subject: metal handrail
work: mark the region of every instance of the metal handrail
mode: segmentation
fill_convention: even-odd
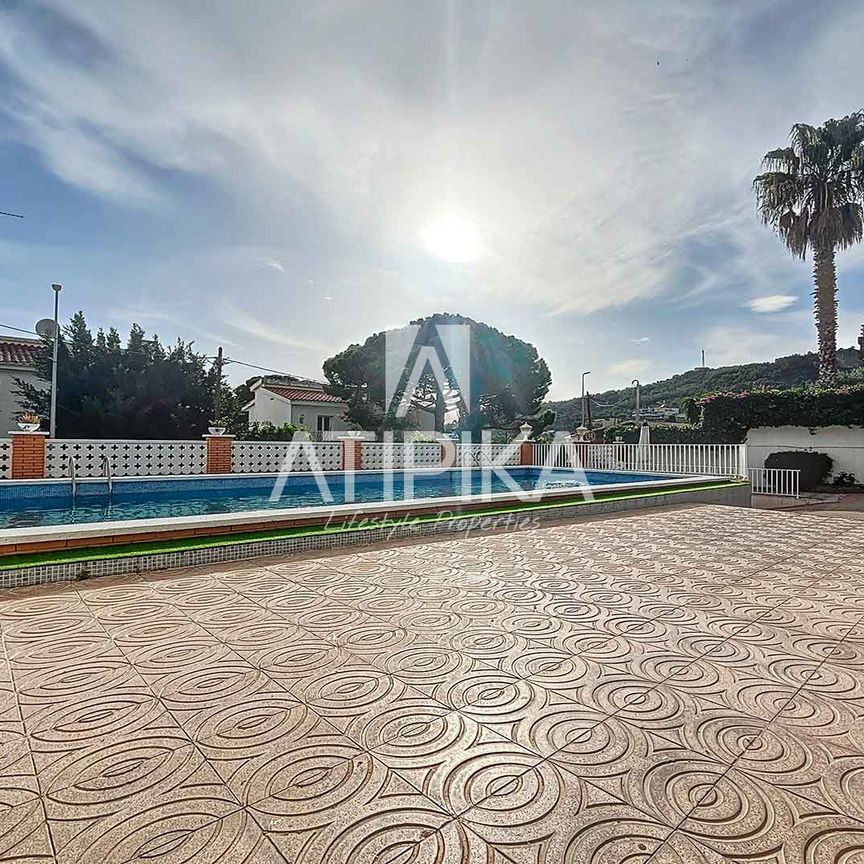
[[[70,479],[71,485],[72,506],[75,507],[77,500],[77,466],[74,457],[70,456],[67,463],[67,472]]]
[[[107,482],[108,496],[109,505],[113,500],[113,479],[110,461],[106,453],[101,456],[102,466],[102,473]]]

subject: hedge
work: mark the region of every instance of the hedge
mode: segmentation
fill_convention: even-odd
[[[651,426],[651,440],[655,443],[742,443],[749,429],[761,427],[797,426],[812,429],[829,426],[864,426],[864,385],[856,384],[831,389],[809,386],[785,389],[759,389],[737,393],[720,393],[707,396],[697,401],[701,411],[700,424],[659,424]],[[633,422],[605,429],[604,439],[612,442],[618,435],[630,444],[638,441],[638,427]]]

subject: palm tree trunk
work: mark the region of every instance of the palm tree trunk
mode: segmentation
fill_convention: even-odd
[[[814,314],[816,322],[818,339],[819,383],[825,386],[835,386],[837,377],[836,352],[837,311],[837,296],[835,254],[833,246],[814,248]]]

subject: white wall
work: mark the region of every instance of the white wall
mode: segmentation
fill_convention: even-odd
[[[291,403],[271,393],[262,387],[254,391],[254,404],[249,412],[249,421],[260,423],[268,422],[278,426],[291,422]]]
[[[268,423],[278,426],[288,423],[297,424],[301,424],[314,433],[317,429],[317,416],[331,416],[331,431],[345,431],[349,425],[343,420],[344,407],[338,404],[314,402],[303,402],[295,400],[288,400],[271,393],[262,387],[257,389],[254,394],[254,404],[249,412],[249,422]]]
[[[0,368],[0,438],[6,438],[8,431],[17,429],[17,416],[22,410],[17,398],[13,392],[17,388],[14,382],[16,377],[48,390],[48,383],[37,377],[35,373],[19,366],[10,368],[4,367]]]
[[[299,425],[304,425],[310,432],[317,432],[317,416],[329,416],[331,420],[330,430],[334,432],[347,430],[348,426],[342,418],[345,409],[339,405],[324,403],[304,403],[292,400],[292,422]],[[302,424],[300,418],[303,418]]]
[[[844,471],[855,475],[860,482],[864,481],[864,428],[858,427],[833,426],[814,429],[812,434],[810,428],[785,426],[783,427],[763,427],[749,430],[747,438],[748,452],[748,467],[755,468],[764,467],[764,460],[770,453],[787,450],[809,450],[825,453],[834,460],[834,474]]]

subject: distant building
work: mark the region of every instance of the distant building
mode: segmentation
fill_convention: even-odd
[[[18,398],[14,392],[17,388],[15,378],[47,389],[47,383],[36,375],[35,366],[36,353],[41,344],[40,340],[18,337],[4,337],[0,338],[0,437],[5,437],[9,430],[17,430],[17,418],[23,409]]]
[[[251,423],[270,423],[276,426],[287,424],[304,427],[316,437],[324,440],[338,437],[339,434],[355,427],[344,418],[349,405],[341,399],[325,392],[323,383],[308,379],[271,379],[263,378],[250,385],[254,398],[243,407]],[[408,413],[413,426],[420,431],[434,431],[434,411],[414,411]]]
[[[661,403],[650,407],[640,408],[638,420],[652,422],[677,422],[686,419],[676,407],[671,407]]]
[[[343,400],[325,392],[322,383],[306,379],[287,382],[283,379],[273,380],[262,378],[251,385],[253,399],[242,409],[247,412],[250,423],[270,423],[276,426],[287,424],[301,426],[323,438],[335,437],[334,434],[351,428],[343,417],[348,406]]]

